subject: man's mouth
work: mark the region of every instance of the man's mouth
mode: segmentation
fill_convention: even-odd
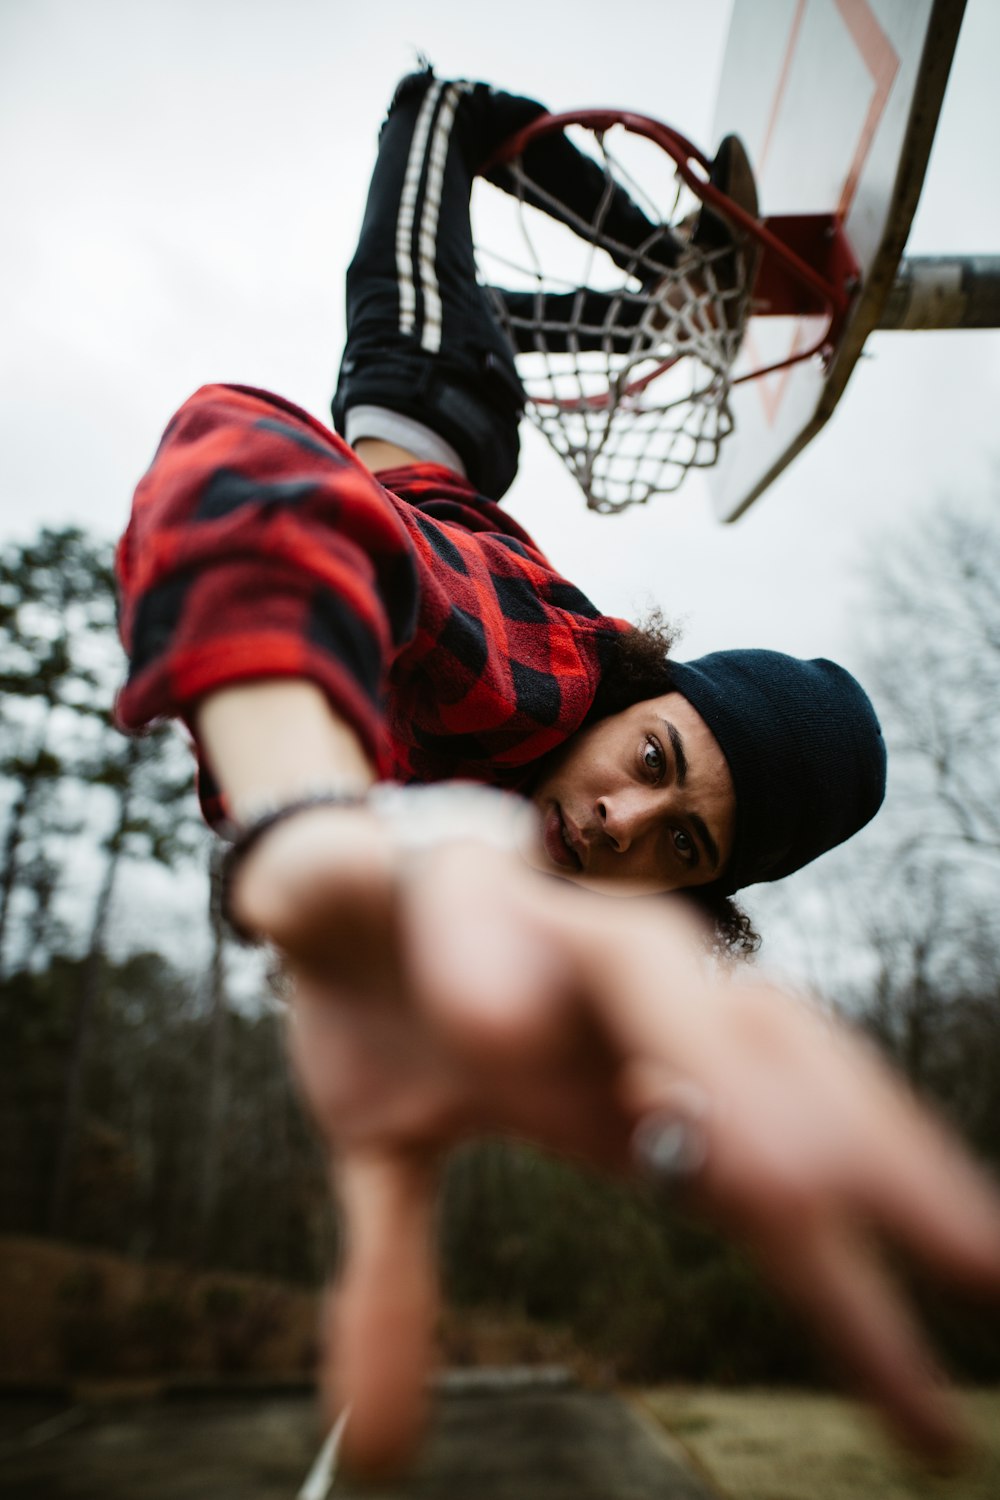
[[[554,864],[564,869],[578,871],[582,870],[583,865],[558,804],[553,804],[546,816],[543,829],[543,842],[547,854]]]

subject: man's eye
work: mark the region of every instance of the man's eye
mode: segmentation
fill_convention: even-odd
[[[659,776],[665,768],[665,763],[662,749],[655,738],[650,737],[646,739],[642,754],[643,767],[654,776]]]
[[[681,829],[674,829],[671,836],[676,850],[685,861],[689,862],[695,857],[696,853],[694,844],[690,837]]]

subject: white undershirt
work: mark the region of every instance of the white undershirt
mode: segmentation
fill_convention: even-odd
[[[408,450],[420,461],[440,464],[456,473],[463,478],[467,477],[464,465],[456,450],[438,434],[421,422],[389,409],[374,405],[359,405],[349,409],[345,417],[345,437],[349,445],[354,446],[363,439],[381,440]]]

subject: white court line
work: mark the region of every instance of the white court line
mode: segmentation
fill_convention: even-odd
[[[338,1451],[350,1409],[348,1406],[341,1414],[323,1444],[302,1486],[297,1495],[296,1500],[325,1500],[336,1474],[336,1463]]]

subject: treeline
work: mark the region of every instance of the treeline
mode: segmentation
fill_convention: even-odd
[[[193,803],[189,752],[169,730],[128,742],[111,725],[111,702],[121,675],[108,548],[77,531],[58,531],[0,552],[2,879],[0,883],[0,1232],[50,1236],[151,1261],[257,1273],[318,1287],[337,1258],[337,1232],[321,1158],[284,1063],[281,1001],[227,941],[212,894],[211,849]],[[827,1000],[844,1005],[994,1166],[1000,1158],[1000,948],[993,914],[1000,871],[1000,596],[1000,524],[944,517],[909,548],[896,548],[867,587],[869,670],[893,749],[892,795],[871,833],[763,908],[764,931],[809,932],[809,952]],[[812,1351],[736,1250],[654,1201],[499,1142],[461,1150],[451,1161],[439,1232],[452,1308],[491,1308],[564,1329],[622,1378],[788,1381],[818,1378]],[[1000,1328],[919,1293],[949,1357],[969,1377],[1000,1378]],[[147,870],[167,867],[188,901],[184,932],[172,931],[150,900]],[[115,937],[123,927],[141,935],[126,945]]]
[[[96,1006],[90,1018],[84,1101],[77,1127],[60,1237],[149,1260],[259,1273],[308,1285],[318,1283],[335,1250],[324,1165],[295,1098],[284,1057],[280,1019],[271,1005],[246,1013],[227,1007],[221,1029],[200,976],[183,973],[160,955],[146,952],[104,964]],[[0,1083],[5,1108],[0,1143],[0,1233],[46,1234],[51,1224],[51,1191],[63,1147],[66,1081],[73,1066],[84,959],[60,957],[36,974],[23,970],[7,977],[0,993]]]

